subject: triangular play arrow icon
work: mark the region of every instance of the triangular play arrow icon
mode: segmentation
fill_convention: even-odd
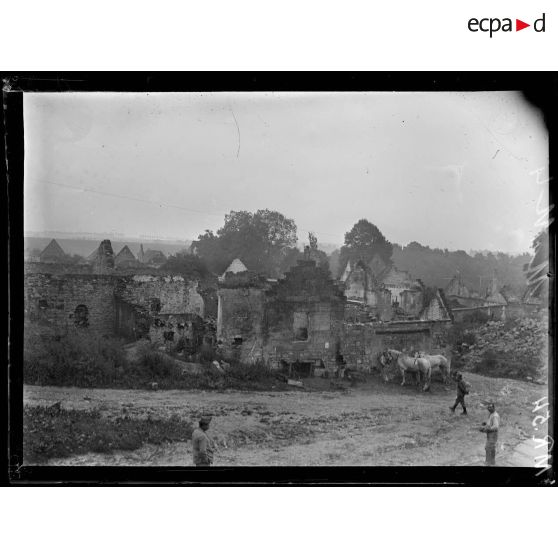
[[[519,31],[526,28],[530,26],[531,25],[522,21],[523,20],[516,19],[516,31]]]

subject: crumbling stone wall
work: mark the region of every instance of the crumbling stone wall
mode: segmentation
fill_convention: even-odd
[[[483,306],[460,308],[452,308],[452,312],[454,319],[454,321],[458,323],[464,321],[469,316],[480,314],[491,320],[502,320],[506,319],[507,309],[506,305],[493,305],[487,306]]]
[[[221,343],[225,357],[243,360],[251,359],[255,360],[264,358],[263,349],[263,326],[265,291],[262,287],[239,286],[230,288],[226,287],[219,289],[218,294],[217,338]]]
[[[389,324],[345,324],[342,348],[344,358],[348,365],[357,369],[366,371],[377,365],[377,359],[380,353],[387,349],[393,349],[412,354],[416,351],[424,351],[428,353],[448,353],[449,349],[447,335],[452,323],[448,320],[447,322],[423,322],[419,321],[405,322],[393,322]]]
[[[180,343],[186,350],[195,349],[202,344],[204,331],[202,319],[198,316],[193,314],[160,314],[150,322],[149,337],[151,342],[166,346],[175,346]]]
[[[25,319],[50,327],[55,331],[61,333],[75,327],[87,327],[89,331],[103,335],[110,335],[114,333],[115,314],[114,293],[114,285],[111,277],[100,275],[63,275],[44,273],[26,275],[24,289],[24,305]]]
[[[161,314],[178,315],[190,314],[204,317],[204,300],[198,292],[196,282],[187,282],[181,277],[171,277],[156,272],[152,275],[134,275],[114,271],[101,274],[92,274],[90,266],[72,266],[52,264],[33,264],[25,267],[24,304],[25,319],[38,323],[54,332],[62,334],[71,327],[86,327],[93,333],[104,335],[118,335],[130,340],[148,336],[153,318]]]
[[[278,300],[266,308],[266,333],[263,346],[264,357],[272,366],[281,367],[281,360],[287,363],[300,362],[312,363],[317,366],[322,365],[331,370],[335,367],[336,357],[340,350],[343,324],[343,301],[318,301],[306,300],[294,301]],[[300,332],[305,329],[306,335]]]
[[[343,320],[345,297],[326,270],[320,267],[312,260],[300,261],[284,278],[273,284],[258,283],[254,278],[236,276],[234,282],[223,282],[218,293],[219,301],[217,335],[225,354],[246,361],[261,359],[276,367],[281,367],[281,362],[292,363],[297,361],[309,364],[333,363],[339,346]]]
[[[420,313],[423,308],[424,302],[424,296],[422,291],[416,290],[405,290],[400,293],[400,306],[406,314],[418,317]]]
[[[124,276],[118,281],[115,294],[120,299],[131,304],[140,306],[147,309],[153,314],[194,314],[204,317],[204,300],[197,291],[197,282],[186,282],[183,277],[149,274]]]

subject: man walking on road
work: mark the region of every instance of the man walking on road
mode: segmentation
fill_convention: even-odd
[[[211,416],[203,416],[199,422],[199,427],[195,429],[192,435],[193,461],[195,466],[204,467],[212,466],[213,461],[213,443],[210,437],[205,433],[209,428],[211,420]]]
[[[462,414],[467,415],[467,410],[465,404],[465,395],[469,393],[469,390],[467,385],[463,378],[462,374],[458,372],[457,377],[457,397],[453,406],[450,406],[450,410],[454,413],[456,408],[459,404],[462,406]]]
[[[495,466],[496,443],[497,443],[500,418],[498,414],[495,410],[495,405],[491,402],[488,406],[489,416],[488,422],[483,422],[479,431],[487,433],[487,439],[485,448],[486,452],[486,457],[485,466]]]

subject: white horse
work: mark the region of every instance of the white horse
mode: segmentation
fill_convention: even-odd
[[[401,373],[402,379],[401,386],[405,385],[405,373],[409,370],[417,373],[417,385],[420,387],[422,379],[423,383],[423,391],[427,391],[430,389],[431,377],[431,364],[426,358],[418,357],[413,357],[396,350],[389,349],[385,352],[389,355],[390,361],[396,359],[398,367]]]
[[[450,377],[450,361],[444,356],[439,354],[437,355],[429,355],[421,351],[416,353],[415,352],[415,357],[424,358],[430,362],[432,370],[439,370],[442,376],[444,384],[448,384]]]

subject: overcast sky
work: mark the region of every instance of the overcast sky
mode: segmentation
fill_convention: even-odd
[[[25,151],[25,231],[93,232],[194,239],[206,229],[218,230],[229,210],[276,209],[296,221],[301,242],[313,230],[321,243],[343,244],[344,233],[361,217],[375,223],[389,240],[404,245],[414,240],[434,248],[527,251],[537,230],[538,209],[547,207],[548,139],[541,115],[516,92],[488,93],[218,93],[136,94],[100,93],[25,93],[24,98]]]

